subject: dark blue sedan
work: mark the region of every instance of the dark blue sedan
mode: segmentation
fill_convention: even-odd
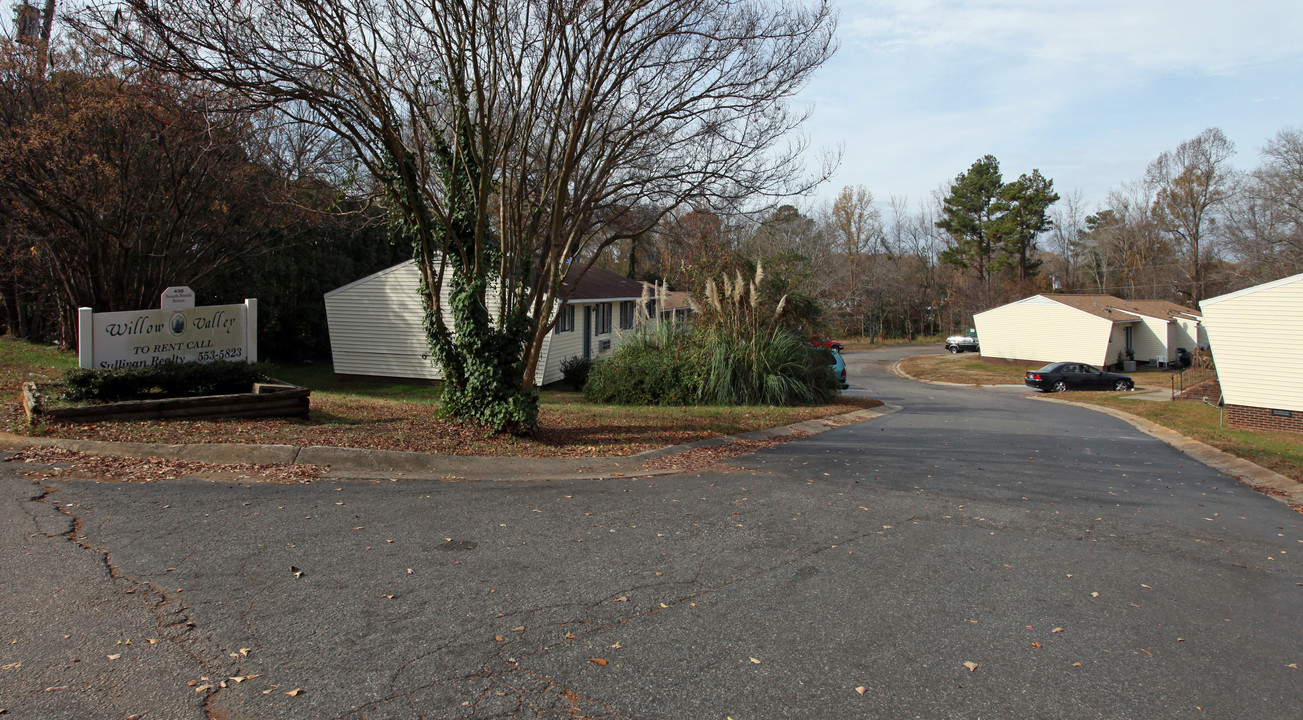
[[[1068,362],[1060,362],[1051,364],[1037,370],[1027,372],[1025,376],[1025,385],[1046,392],[1060,392],[1068,390],[1106,390],[1125,391],[1134,389],[1134,383],[1131,377],[1116,373],[1106,372],[1088,364]]]

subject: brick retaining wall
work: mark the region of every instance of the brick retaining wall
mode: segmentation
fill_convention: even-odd
[[[1272,409],[1226,404],[1228,426],[1235,428],[1281,432],[1303,433],[1303,411],[1291,411],[1292,417],[1282,417],[1272,414]]]

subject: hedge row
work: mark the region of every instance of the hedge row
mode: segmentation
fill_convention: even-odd
[[[72,401],[108,402],[165,397],[187,397],[251,392],[253,383],[268,381],[266,365],[235,361],[168,363],[148,367],[101,370],[75,368],[64,373],[65,399]]]

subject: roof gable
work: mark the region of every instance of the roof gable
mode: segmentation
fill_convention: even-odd
[[[1298,274],[1273,281],[1253,286],[1237,291],[1206,299],[1200,302],[1201,307],[1205,305],[1214,304],[1229,300],[1235,299],[1299,282],[1303,282],[1303,274]]]

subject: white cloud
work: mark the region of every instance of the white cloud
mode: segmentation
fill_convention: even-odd
[[[1221,126],[1239,144],[1244,165],[1251,164],[1257,146],[1274,132],[1303,118],[1303,97],[1295,89],[1303,52],[1297,40],[1303,28],[1303,3],[1256,0],[1104,0],[1072,3],[1047,0],[842,0],[839,52],[798,100],[817,104],[809,131],[818,143],[847,145],[843,166],[828,193],[844,184],[866,184],[881,198],[903,193],[918,200],[986,153],[996,154],[1011,176],[1037,168],[1054,178],[1060,190],[1082,189],[1091,201],[1101,200],[1109,188],[1137,176],[1152,157],[1209,126]]]

